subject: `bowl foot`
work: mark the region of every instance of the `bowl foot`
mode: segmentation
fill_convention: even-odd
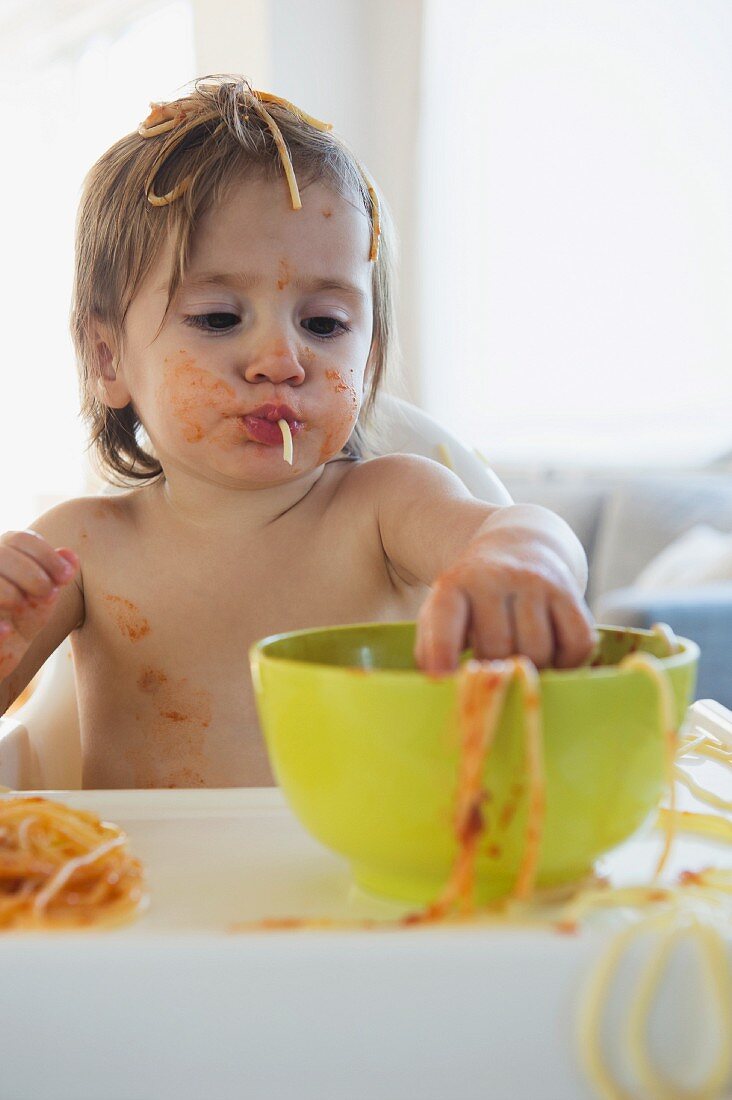
[[[355,883],[364,893],[380,900],[413,903],[426,906],[437,899],[441,894],[448,876],[417,875],[399,870],[368,867],[361,864],[351,864]],[[579,883],[587,881],[592,874],[592,865],[588,867],[569,869],[548,879],[542,877],[539,882],[537,901],[556,902],[571,896]],[[492,874],[488,877],[482,876],[476,885],[475,902],[478,907],[511,895],[515,882],[514,876]],[[542,891],[546,892],[543,900],[541,896]]]
[[[414,903],[427,906],[442,893],[448,874],[437,876],[418,876],[407,872],[390,869],[386,870],[352,864],[352,868],[355,881],[359,888],[367,894],[382,900]],[[476,886],[476,902],[480,905],[507,895],[513,886],[513,879],[505,876],[493,876],[487,881],[483,880]]]

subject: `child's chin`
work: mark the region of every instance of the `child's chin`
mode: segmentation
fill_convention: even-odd
[[[304,448],[300,448],[299,455],[296,440],[293,466],[285,461],[282,449],[247,441],[246,447],[210,456],[211,463],[220,476],[231,478],[244,484],[259,487],[275,486],[296,480],[312,472],[331,458],[342,452],[336,451],[321,458],[318,454],[306,453]]]
[[[315,468],[315,462],[297,462],[291,466],[285,462],[281,454],[267,457],[262,460],[241,462],[228,464],[226,469],[221,472],[239,479],[243,482],[259,487],[274,486],[295,480],[305,475]]]

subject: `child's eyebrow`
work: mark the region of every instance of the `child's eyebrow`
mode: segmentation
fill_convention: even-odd
[[[180,290],[224,285],[234,289],[247,290],[255,288],[262,282],[260,276],[248,273],[203,272],[188,275],[180,286]],[[294,276],[287,281],[295,290],[306,291],[338,291],[364,302],[367,296],[364,289],[346,279],[338,277]],[[157,288],[159,292],[167,291],[167,285]]]

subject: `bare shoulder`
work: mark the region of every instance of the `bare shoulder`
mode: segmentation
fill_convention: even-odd
[[[368,494],[373,502],[382,548],[392,570],[408,585],[431,583],[435,575],[475,533],[497,507],[475,498],[454,472],[426,457],[408,454],[390,454],[365,463],[361,474],[368,487]]]
[[[414,567],[415,548],[434,543],[437,531],[457,533],[465,539],[469,538],[493,510],[491,506],[474,498],[457,475],[445,467],[425,457],[411,454],[394,453],[355,463],[342,480],[334,497],[339,517],[346,513],[350,526],[361,534],[365,526],[375,532],[375,541],[391,572],[408,585],[423,584],[426,571]]]
[[[91,495],[68,499],[50,509],[35,520],[30,527],[56,548],[63,546],[72,548],[83,561],[84,552],[97,534],[111,520],[121,520],[130,515],[140,488],[107,495]]]
[[[461,480],[450,469],[422,455],[392,453],[355,463],[349,477],[344,480],[343,489],[351,492],[371,494],[375,501],[398,498],[403,495],[410,497],[427,493],[447,498],[458,499],[471,498],[471,495]]]

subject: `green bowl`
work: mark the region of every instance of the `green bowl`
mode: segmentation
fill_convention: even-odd
[[[258,711],[275,776],[296,816],[315,838],[350,861],[356,881],[368,893],[425,904],[435,898],[448,876],[457,850],[453,821],[459,750],[456,676],[430,677],[415,669],[413,658],[415,623],[376,623],[284,633],[255,643],[250,654]],[[694,642],[679,638],[680,652],[664,659],[664,640],[649,631],[601,627],[599,666],[541,671],[546,779],[546,816],[538,870],[538,886],[553,886],[586,876],[597,858],[630,836],[658,803],[665,783],[664,742],[658,687],[643,670],[617,668],[618,660],[635,649],[656,655],[669,676],[679,725],[693,694],[699,651]],[[527,813],[523,707],[520,685],[511,683],[496,736],[485,767],[485,827],[477,863],[476,899],[482,903],[511,891],[524,850]]]

